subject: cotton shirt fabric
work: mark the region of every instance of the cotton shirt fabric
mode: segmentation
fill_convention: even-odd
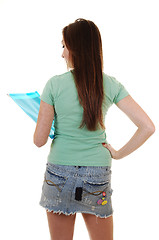
[[[51,77],[47,82],[44,88],[41,96],[41,100],[53,106],[54,108],[54,117],[55,137],[52,141],[48,158],[48,162],[55,164],[65,165],[92,166],[111,166],[112,162],[112,158],[110,152],[107,148],[103,147],[102,143],[108,143],[106,137],[106,132],[101,128],[95,131],[89,131],[86,126],[79,128],[82,121],[83,111],[83,107],[79,104],[78,94],[75,83],[74,77],[71,71],[69,71],[62,74]],[[125,87],[114,77],[108,75],[103,72],[103,80],[104,94],[105,100],[102,105],[103,115],[103,120],[105,124],[105,118],[109,108],[115,103],[115,104],[125,97],[129,95],[129,94]]]

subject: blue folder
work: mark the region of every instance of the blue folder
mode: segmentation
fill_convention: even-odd
[[[41,102],[40,95],[36,90],[35,92],[27,93],[8,94],[21,109],[30,117],[36,122],[37,122],[38,115],[40,106],[40,100]],[[54,119],[52,125],[51,130],[49,136],[52,140],[53,139],[55,135],[54,134],[54,129],[55,131],[54,124]]]

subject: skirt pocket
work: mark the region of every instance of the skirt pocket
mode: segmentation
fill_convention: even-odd
[[[54,205],[54,206],[58,204],[60,200],[60,196],[68,178],[69,177],[65,176],[58,172],[51,169],[47,166],[44,176],[44,180],[42,188],[42,193],[41,202],[45,203],[47,206],[51,206]]]
[[[82,201],[84,204],[94,206],[96,207],[103,206],[109,203],[109,200],[112,193],[112,190],[110,184],[110,180],[107,179],[107,180],[100,181],[102,180],[95,181],[91,180],[86,180],[83,182],[83,186]]]
[[[67,178],[67,177],[60,174],[61,173],[53,172],[55,171],[48,169],[50,168],[47,168],[45,173],[45,177],[44,175],[45,179],[44,180],[50,188],[49,187],[50,191],[52,186],[53,187],[57,189],[57,191],[62,192],[62,190],[66,182]]]

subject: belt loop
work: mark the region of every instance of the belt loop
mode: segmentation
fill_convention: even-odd
[[[78,169],[82,166],[73,166],[77,169]]]

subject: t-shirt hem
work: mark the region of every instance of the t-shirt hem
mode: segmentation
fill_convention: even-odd
[[[53,106],[54,104],[46,98],[42,96],[39,98],[46,103]]]
[[[113,102],[116,104],[121,100],[131,94],[127,93],[124,93],[119,97],[117,98],[119,99],[115,99],[117,100]]]
[[[101,162],[91,163],[93,162],[87,163],[89,162],[85,163],[82,163],[77,161],[75,162],[70,162],[66,161],[68,162],[60,161],[52,161],[48,159],[47,162],[51,163],[57,165],[55,164],[60,165],[64,165],[79,166],[110,166],[111,168],[111,160],[104,162],[106,163]]]

